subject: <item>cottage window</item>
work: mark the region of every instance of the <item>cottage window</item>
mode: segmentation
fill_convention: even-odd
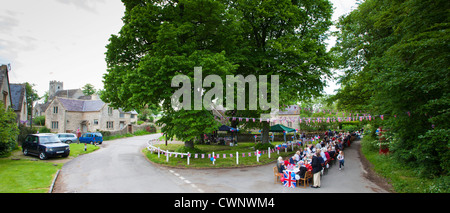
[[[93,125],[98,125],[98,119],[94,119],[93,123],[95,124]]]
[[[114,122],[112,121],[108,121],[107,124],[107,128],[110,129],[114,128],[113,125]]]
[[[130,116],[131,119],[135,118],[135,116],[136,115],[132,114]]]
[[[51,125],[52,129],[58,129],[58,121],[52,121]]]
[[[53,108],[53,113],[56,114],[58,113],[58,107],[56,106],[54,107]]]
[[[124,118],[125,116],[125,114],[124,113],[120,113],[119,117],[120,115],[120,118]]]
[[[113,114],[113,109],[110,107],[108,107],[108,114],[111,115]]]

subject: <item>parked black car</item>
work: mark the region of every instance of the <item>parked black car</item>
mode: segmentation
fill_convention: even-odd
[[[59,156],[66,157],[70,154],[70,149],[69,145],[61,142],[56,134],[42,133],[40,134],[33,134],[27,135],[26,139],[22,144],[22,148],[24,155],[30,155],[28,154],[37,155],[42,160],[46,159],[49,157]]]

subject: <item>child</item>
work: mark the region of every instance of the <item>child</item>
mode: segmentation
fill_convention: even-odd
[[[343,168],[344,164],[344,155],[343,151],[340,151],[338,156],[337,157],[338,161],[339,159],[339,170],[341,170],[341,165]]]

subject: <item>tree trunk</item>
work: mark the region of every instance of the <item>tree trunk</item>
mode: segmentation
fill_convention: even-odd
[[[193,140],[189,140],[191,141],[186,141],[185,143],[185,147],[188,148],[194,148],[194,144]]]
[[[262,135],[262,143],[269,143],[269,139],[270,123],[268,122],[263,122]]]

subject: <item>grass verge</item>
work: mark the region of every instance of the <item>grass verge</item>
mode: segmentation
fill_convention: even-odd
[[[387,179],[392,186],[394,191],[400,193],[446,193],[450,192],[449,184],[450,180],[448,176],[441,177],[432,179],[420,176],[415,168],[410,167],[394,159],[391,155],[379,154],[377,149],[374,149],[371,142],[375,140],[368,135],[365,135],[361,143],[361,150],[366,158],[373,166],[374,171],[381,176]]]
[[[286,152],[280,150],[279,155],[276,153],[271,153],[271,157],[269,159],[266,149],[266,153],[261,155],[258,163],[254,152],[257,151],[253,149],[254,145],[254,142],[241,142],[238,146],[210,145],[195,145],[195,148],[199,151],[195,153],[191,153],[190,164],[187,166],[187,157],[180,158],[179,155],[176,159],[173,154],[172,157],[169,157],[169,162],[166,161],[166,157],[162,153],[158,159],[158,152],[153,152],[153,154],[145,148],[143,152],[151,162],[166,166],[186,168],[231,168],[253,166],[263,165],[274,162],[281,155],[283,158],[292,156],[297,151],[294,147],[295,152],[289,150]],[[171,152],[182,149],[185,144],[168,144],[168,147],[164,144],[160,144],[156,146],[159,147],[163,150],[168,150]],[[215,155],[219,154],[219,158],[217,158],[214,165],[208,156],[208,154],[212,154],[214,152]],[[239,152],[239,164],[236,164],[236,152]],[[205,154],[205,158],[201,158],[201,154]],[[195,154],[198,154],[198,158],[195,158]],[[231,153],[234,157],[229,157]],[[274,142],[275,145],[280,143]],[[252,156],[248,156],[250,152]],[[241,156],[245,153],[245,157]],[[224,153],[226,157],[223,158]]]
[[[55,176],[57,171],[62,168],[63,164],[57,162],[60,158],[51,158],[47,160],[39,160],[39,158],[34,156],[24,156],[21,149],[15,151],[9,158],[0,158],[0,193],[47,193]],[[74,144],[70,144],[70,150],[71,150],[69,158],[74,158],[80,155],[92,152],[100,148],[100,147],[88,144],[86,152],[84,149],[84,144]],[[51,161],[56,159],[56,163]]]

